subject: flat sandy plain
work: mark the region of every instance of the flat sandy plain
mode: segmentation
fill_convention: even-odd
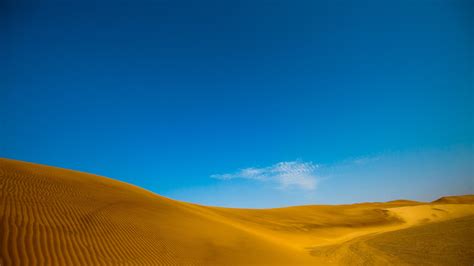
[[[474,265],[474,195],[446,197],[430,203],[403,200],[383,203],[367,203],[331,206],[303,206],[269,209],[238,209],[203,206],[165,198],[135,186],[104,177],[58,168],[0,158],[0,211],[1,265],[245,265],[249,264],[258,265]]]

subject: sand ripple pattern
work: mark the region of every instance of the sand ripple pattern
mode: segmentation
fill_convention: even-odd
[[[133,214],[139,210],[161,209],[159,205],[153,209],[143,198],[153,203],[149,196],[142,196],[135,200],[133,193],[123,193],[120,188],[123,184],[115,184],[109,180],[101,180],[94,176],[68,171],[30,165],[18,167],[17,163],[2,161],[0,170],[1,228],[1,265],[140,265],[186,263],[186,258],[179,258],[163,242],[158,232],[149,227],[153,224],[143,222]]]

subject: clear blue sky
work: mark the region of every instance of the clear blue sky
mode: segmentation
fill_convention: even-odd
[[[333,1],[169,1],[162,0],[113,1],[8,0],[1,3],[0,156],[90,172],[125,181],[171,197],[213,205],[260,207],[305,203],[334,203],[364,200],[386,200],[399,195],[419,199],[430,199],[441,194],[472,193],[472,163],[474,127],[473,116],[473,22],[474,2],[469,0]],[[317,176],[317,185],[300,194],[301,183],[283,188],[278,162],[295,162],[297,167],[288,171]],[[360,165],[358,161],[378,162],[378,178],[368,174],[354,175],[356,169],[347,170],[347,165]],[[406,191],[406,176],[430,183],[435,187]],[[241,169],[259,169],[267,174],[250,175]],[[447,175],[433,177],[423,167]],[[418,154],[429,154],[424,162],[417,163]],[[401,162],[403,171],[390,168]],[[342,192],[355,188],[353,196]],[[355,189],[356,182],[368,185]],[[450,158],[445,166],[441,158]]]

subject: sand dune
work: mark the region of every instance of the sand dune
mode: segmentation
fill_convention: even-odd
[[[425,203],[403,200],[384,203],[368,203],[334,206],[304,206],[270,209],[237,209],[202,206],[168,199],[131,185],[103,177],[74,171],[5,159],[0,159],[0,214],[1,250],[0,265],[241,265],[245,264],[264,265],[442,265],[473,265],[474,261],[474,196],[446,197],[430,203]]]

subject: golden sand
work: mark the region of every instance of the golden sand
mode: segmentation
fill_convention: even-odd
[[[64,169],[5,159],[0,159],[0,265],[246,265],[445,265],[474,265],[474,196],[444,197],[432,203],[425,203],[401,200],[384,203],[368,203],[333,206],[304,206],[269,209],[241,209],[210,207],[172,200],[131,185],[103,177]]]

